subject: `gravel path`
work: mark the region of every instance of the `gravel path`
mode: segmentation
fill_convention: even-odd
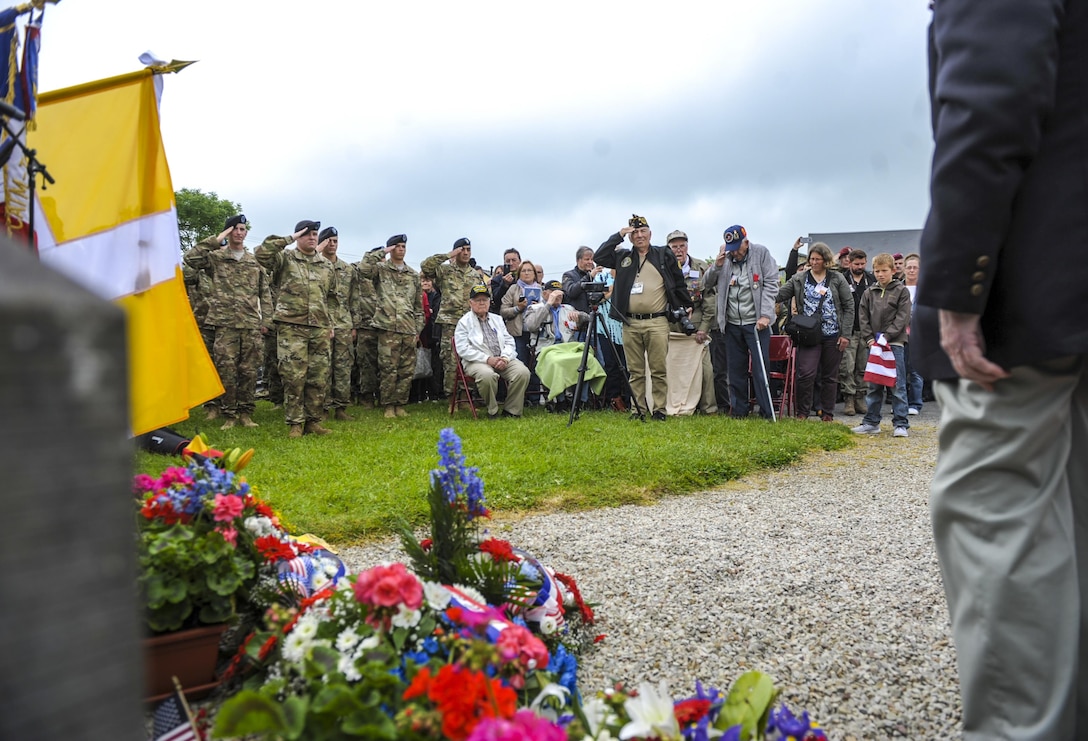
[[[597,631],[608,637],[581,658],[580,684],[587,693],[614,683],[667,679],[675,697],[691,693],[696,678],[723,688],[742,672],[754,668],[772,675],[789,705],[808,709],[833,739],[948,739],[960,737],[958,689],[948,616],[930,531],[927,490],[936,455],[936,404],[932,404],[912,421],[911,437],[893,440],[887,416],[882,435],[863,438],[847,451],[814,454],[790,468],[753,475],[714,491],[669,499],[651,506],[632,506],[581,513],[560,513],[492,523],[492,533],[530,551],[558,570],[576,577],[584,597],[596,605]],[[343,552],[351,569],[401,557],[397,544],[383,543]],[[860,417],[839,417],[845,424],[858,424]]]

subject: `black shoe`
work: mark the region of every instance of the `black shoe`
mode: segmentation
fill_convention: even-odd
[[[520,419],[520,415],[515,415],[505,410],[504,409],[501,413],[502,418],[503,417],[507,417],[516,419]]]
[[[658,421],[666,421],[666,414],[662,411],[658,410],[653,412],[652,415],[653,420]]]
[[[501,415],[499,414],[501,413],[492,414],[488,413],[488,419],[493,421],[499,419]]]

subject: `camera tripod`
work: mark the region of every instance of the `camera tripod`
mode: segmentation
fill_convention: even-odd
[[[624,379],[624,383],[636,414],[642,422],[646,422],[645,412],[631,387],[629,373],[620,361],[616,346],[609,335],[603,333],[597,334],[598,323],[604,320],[599,316],[600,301],[591,301],[590,316],[586,326],[587,333],[579,366],[577,381],[567,426],[571,426],[580,413],[582,405],[582,392],[585,385],[585,375],[588,365],[589,351],[594,337],[599,336],[603,337],[603,341],[607,342],[621,370]]]

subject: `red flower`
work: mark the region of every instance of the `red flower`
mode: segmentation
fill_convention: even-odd
[[[709,700],[693,698],[677,702],[674,707],[674,714],[681,728],[698,723],[709,711],[711,704]]]
[[[267,535],[256,539],[254,545],[265,559],[270,562],[285,560],[292,560],[297,556],[289,544],[283,542],[273,535]]]
[[[497,562],[515,562],[518,560],[510,543],[507,541],[494,538],[489,538],[479,544],[479,550],[484,553],[490,554],[493,560]]]
[[[420,547],[425,551],[429,551],[433,545],[433,540],[429,538],[423,540],[419,542]]]
[[[605,640],[606,636],[606,634],[599,634],[594,637],[593,642],[595,644],[599,643]]]
[[[482,673],[458,666],[446,664],[433,676],[428,668],[420,669],[402,696],[406,700],[424,697],[431,701],[442,716],[442,730],[445,737],[458,741],[464,741],[483,718],[512,718],[516,710],[517,696],[514,690],[505,686],[497,679],[489,679]]]

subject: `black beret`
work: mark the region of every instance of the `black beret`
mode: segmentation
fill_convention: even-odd
[[[240,214],[227,218],[226,220],[224,229],[231,229],[240,224],[248,224],[247,220],[244,214]]]
[[[296,224],[293,233],[297,233],[305,228],[309,231],[320,231],[320,221],[302,220]]]
[[[407,243],[407,238],[405,234],[397,234],[399,235],[394,235],[388,238],[386,243],[386,247],[390,247],[395,245],[399,243]]]
[[[318,239],[319,239],[319,242],[324,241],[326,238],[339,236],[336,227],[326,227],[320,231]]]
[[[471,242],[468,238],[462,237],[455,241],[452,249],[457,249],[461,247],[471,246]]]

